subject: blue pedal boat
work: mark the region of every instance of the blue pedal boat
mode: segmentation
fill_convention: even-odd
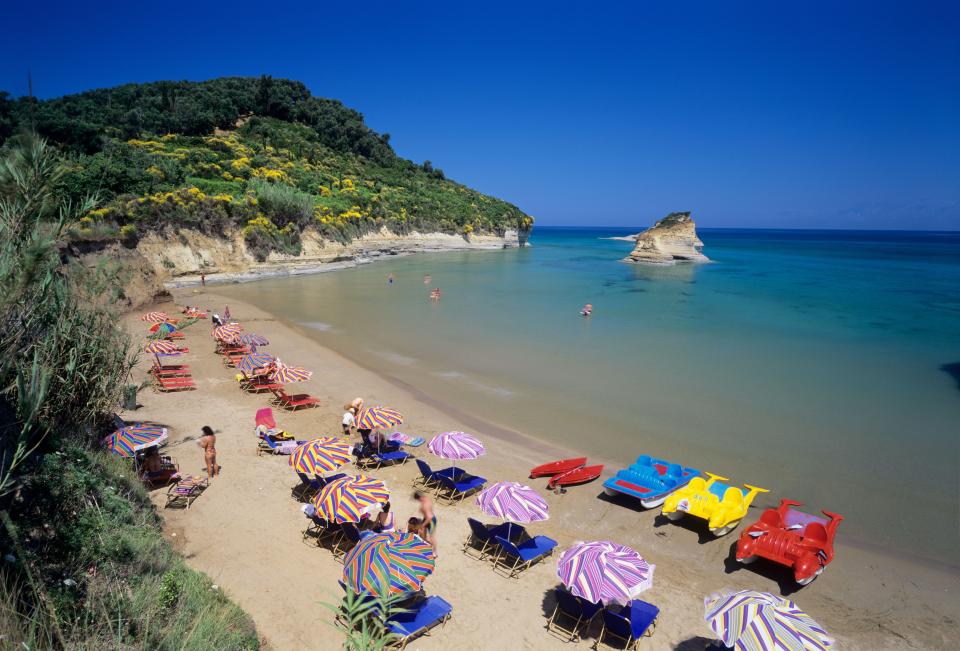
[[[627,468],[619,470],[615,476],[607,480],[603,485],[606,494],[611,496],[626,495],[640,500],[642,506],[648,509],[661,506],[669,494],[689,483],[691,479],[700,475],[700,471],[661,459],[653,458],[647,455],[641,455],[636,462]]]

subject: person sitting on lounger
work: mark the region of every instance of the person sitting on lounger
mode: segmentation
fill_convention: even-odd
[[[379,533],[389,533],[395,531],[394,515],[390,510],[391,506],[388,500],[383,506],[381,512],[377,516],[375,521],[373,524],[373,530]]]
[[[154,484],[167,484],[177,473],[176,467],[171,464],[166,464],[160,455],[157,447],[153,446],[147,450],[142,460],[141,465],[144,480],[149,483]]]

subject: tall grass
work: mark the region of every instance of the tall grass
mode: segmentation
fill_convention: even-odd
[[[109,431],[111,412],[116,408],[135,359],[129,337],[118,325],[115,302],[123,271],[105,264],[93,269],[63,263],[57,238],[83,209],[57,201],[51,188],[60,173],[57,153],[42,142],[26,138],[0,158],[0,558],[0,649],[247,649],[259,647],[251,619],[210,584],[209,578],[188,568],[161,536],[160,522],[140,481],[124,461],[94,450],[101,436]]]

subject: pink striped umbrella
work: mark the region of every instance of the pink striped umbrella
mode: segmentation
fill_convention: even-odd
[[[564,552],[558,560],[557,575],[571,593],[593,603],[609,604],[614,603],[624,604],[652,586],[654,566],[649,564],[633,549],[608,541],[579,542]]]
[[[167,314],[163,312],[152,311],[142,315],[141,318],[142,321],[154,323],[159,323],[167,321],[169,318]]]
[[[455,460],[462,460],[475,459],[484,454],[485,450],[483,444],[468,433],[452,431],[443,433],[433,438],[428,446],[430,452],[441,458]]]
[[[482,491],[476,498],[476,503],[484,513],[515,523],[525,523],[548,520],[548,503],[534,489],[516,482],[499,482]]]
[[[179,349],[174,343],[163,340],[156,340],[145,345],[144,350],[145,352],[156,355],[176,355],[180,353]]]

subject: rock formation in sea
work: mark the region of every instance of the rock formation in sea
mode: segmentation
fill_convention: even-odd
[[[652,227],[638,234],[635,249],[622,261],[632,263],[645,263],[672,264],[678,261],[705,262],[710,260],[702,253],[703,243],[697,236],[695,224],[690,216],[690,212],[674,212],[657,221]]]

